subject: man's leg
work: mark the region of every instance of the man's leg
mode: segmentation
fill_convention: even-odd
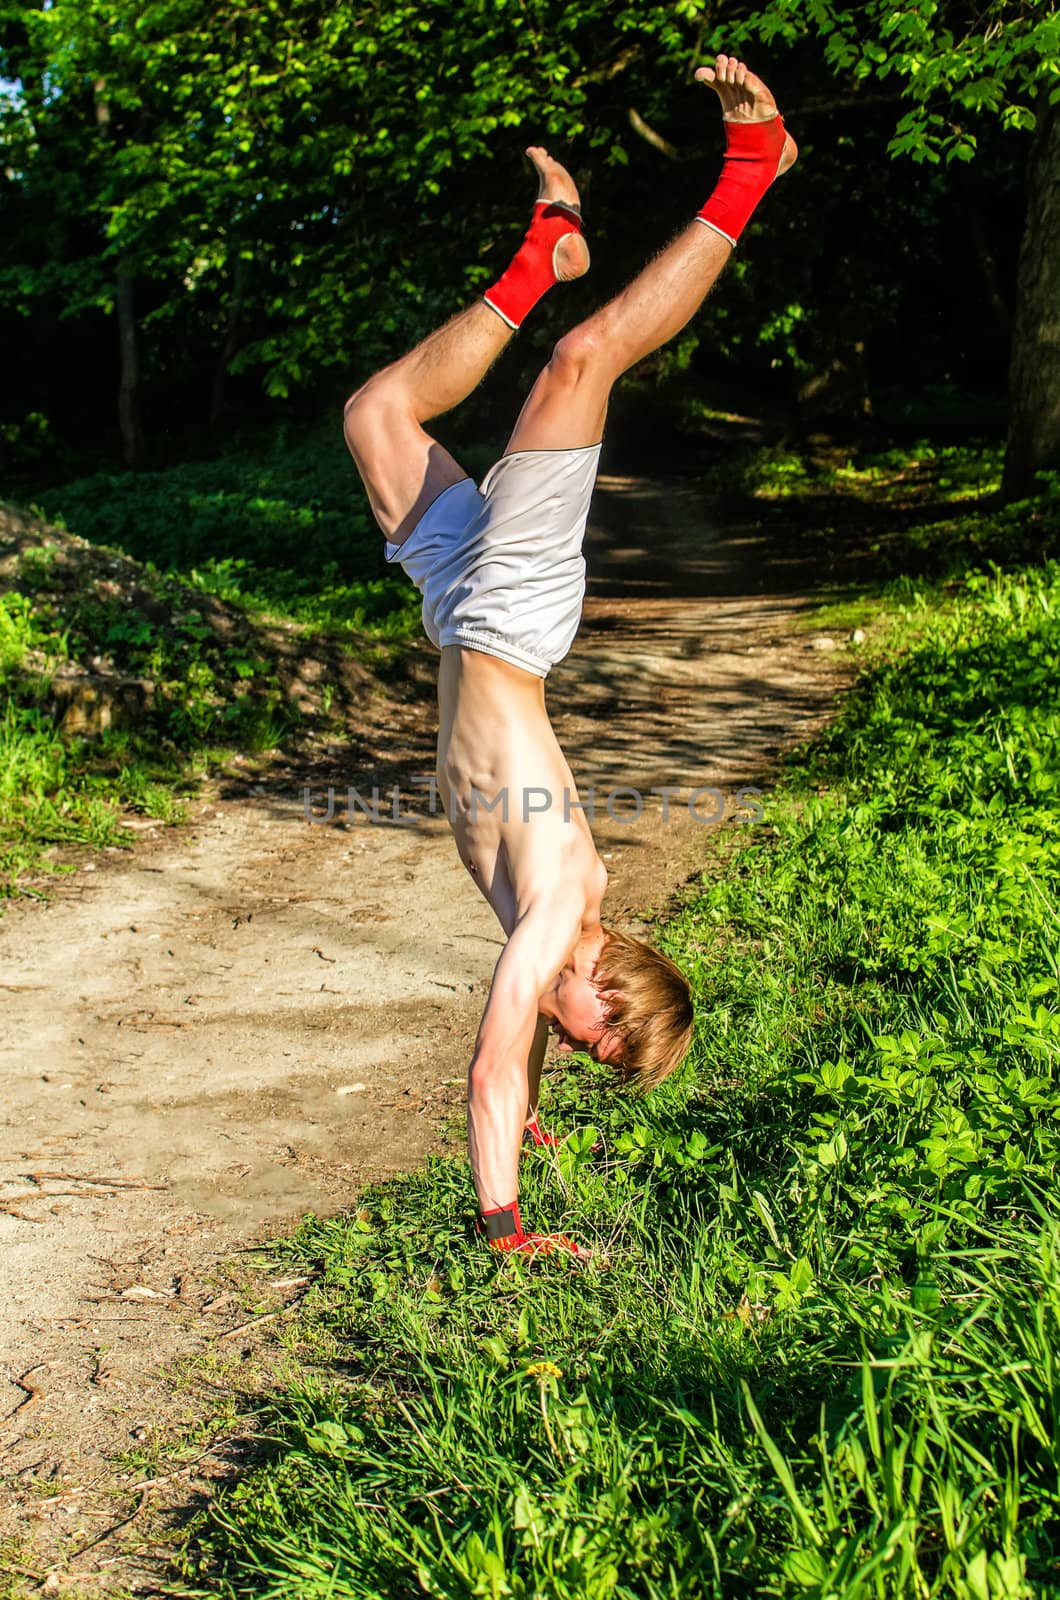
[[[577,448],[601,441],[611,387],[622,373],[676,335],[695,314],[731,256],[733,244],[702,212],[706,226],[695,220],[612,301],[561,339],[527,400],[508,445],[508,450]],[[739,61],[719,55],[715,68],[700,69],[696,76],[716,88],[727,124],[743,127],[776,121],[776,104],[766,86]],[[795,142],[788,139],[770,176],[784,172],[796,159]]]
[[[379,525],[392,541],[400,544],[439,493],[467,476],[448,451],[426,433],[422,424],[458,405],[477,386],[511,338],[527,309],[553,282],[580,276],[588,266],[588,251],[577,233],[578,192],[568,173],[541,148],[527,151],[539,175],[539,194],[530,231],[508,270],[488,294],[498,303],[480,302],[460,313],[405,356],[375,375],[347,401],[344,416],[345,439],[358,467]]]
[[[383,533],[395,544],[403,541],[439,493],[468,476],[449,452],[423,429],[422,423],[458,404],[476,387],[510,338],[513,331],[482,303],[464,310],[399,361],[377,373],[350,398],[344,410],[344,435],[367,491],[372,510]]]

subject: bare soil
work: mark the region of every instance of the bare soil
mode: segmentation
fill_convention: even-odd
[[[251,790],[236,777],[212,784],[178,828],[131,823],[137,849],[96,854],[50,890],[50,903],[14,902],[0,922],[0,1063],[4,1134],[0,1167],[0,1579],[23,1573],[26,1594],[164,1593],[164,1531],[239,1460],[234,1438],[153,1469],[156,1453],[191,1435],[212,1404],[204,1383],[174,1381],[206,1354],[226,1372],[255,1350],[256,1326],[238,1275],[238,1251],[287,1230],[308,1210],[330,1215],[352,1206],[367,1181],[414,1167],[429,1151],[459,1151],[463,1077],[502,934],[456,858],[444,823],[411,779],[433,768],[432,650],[421,645],[404,689],[366,695],[344,740],[300,771],[280,757]],[[818,728],[857,669],[855,649],[814,638],[807,627],[824,574],[770,535],[713,529],[699,484],[601,476],[586,544],[591,584],[576,648],[549,679],[549,706],[581,791],[596,790],[596,840],[611,873],[610,921],[641,932],[712,854],[716,797],[688,798],[708,786],[721,790],[732,827],[742,786],[767,787],[777,756]],[[399,788],[401,816],[346,818],[347,788],[369,794]],[[299,1284],[257,1279],[273,1311],[298,1298]],[[336,789],[334,816],[324,821],[327,785]],[[620,787],[648,796],[639,819],[631,797]],[[664,821],[659,787],[675,788]]]

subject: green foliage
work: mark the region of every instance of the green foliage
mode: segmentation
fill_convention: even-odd
[[[853,8],[797,0],[770,0],[770,4],[754,8],[734,26],[727,25],[725,37],[741,43],[752,39],[793,44],[804,39],[808,31],[824,42],[824,56],[836,75],[859,83],[868,79],[895,79],[911,108],[900,115],[888,151],[893,155],[907,155],[915,162],[968,161],[977,153],[976,123],[985,116],[997,117],[1005,129],[1033,130],[1039,93],[1060,99],[1060,16],[1054,6],[1030,0],[995,0],[974,12],[952,0],[898,9],[888,0],[870,0]]]
[[[819,549],[821,561],[838,561],[843,570],[857,573],[861,594],[879,592],[881,581],[963,578],[970,569],[1037,561],[1060,554],[1060,473],[1038,473],[1037,494],[1025,500],[998,504],[1002,449],[990,440],[952,446],[921,439],[909,445],[878,451],[849,452],[833,445],[810,451],[783,447],[728,452],[711,473],[712,486],[723,493],[729,518],[754,515],[781,528],[791,543]],[[840,603],[837,627],[848,613]],[[814,625],[832,626],[823,614]]]
[[[234,454],[215,462],[198,462],[156,473],[99,474],[40,493],[44,512],[84,538],[119,548],[137,560],[189,576],[197,588],[254,611],[289,617],[314,627],[393,640],[408,639],[418,627],[419,599],[401,570],[385,564],[382,541],[353,466],[337,432],[328,440],[314,438],[299,446]]]
[[[11,470],[20,471],[38,469],[53,447],[48,419],[41,412],[31,411],[19,422],[8,422],[0,424],[0,441]]]
[[[621,1597],[805,1594],[821,1600],[1020,1600],[1058,1594],[1057,1361],[1060,1332],[1055,1205],[1060,1014],[1058,1002],[1060,563],[1004,575],[996,568],[933,595],[889,602],[896,621],[836,725],[790,762],[760,832],[690,892],[662,942],[690,973],[697,996],[698,1028],[689,1066],[644,1102],[609,1093],[603,1068],[553,1094],[566,1143],[524,1159],[523,1211],[538,1227],[571,1231],[597,1253],[583,1268],[563,1258],[498,1261],[471,1237],[466,1166],[448,1160],[373,1192],[355,1215],[306,1221],[277,1254],[317,1280],[287,1338],[303,1375],[262,1404],[270,1458],[227,1490],[204,1520],[187,1572],[193,1593],[239,1596]]]
[[[27,654],[35,641],[35,635],[29,598],[18,593],[0,594],[0,683],[23,665]]]
[[[386,570],[378,530],[369,524],[362,491],[340,441],[330,448],[308,445],[151,474],[99,475],[44,494],[44,510],[93,543],[18,540],[13,589],[0,595],[0,894],[33,893],[31,874],[52,869],[50,846],[79,844],[95,848],[129,842],[119,825],[122,807],[174,822],[182,816],[180,799],[234,755],[257,756],[343,726],[369,663],[383,668],[418,629],[419,596],[400,571]],[[60,731],[52,680],[56,664],[100,676],[105,688],[134,679],[144,697],[142,713],[86,739]],[[293,685],[301,661],[309,661],[320,689],[313,705]]]
[[[995,492],[1000,484],[1002,449],[993,441],[975,441],[958,445],[942,445],[926,439],[885,450],[859,453],[840,459],[817,460],[792,448],[776,447],[756,450],[737,466],[741,486],[761,498],[773,499],[794,496],[806,500],[822,494],[870,492],[874,503],[893,504],[907,497],[924,480],[954,509]]]
[[[129,291],[128,320],[139,333],[140,404],[157,459],[219,432],[225,409],[307,397],[327,405],[483,289],[518,240],[531,182],[521,150],[542,139],[569,161],[584,189],[596,260],[592,281],[556,296],[522,344],[530,373],[553,331],[618,286],[701,200],[721,144],[712,96],[689,82],[694,59],[718,47],[755,49],[797,117],[806,160],[755,221],[760,243],[738,258],[712,308],[708,359],[698,362],[701,380],[715,379],[719,354],[740,363],[735,379],[825,375],[869,359],[904,380],[955,371],[977,386],[998,379],[1006,337],[968,260],[967,213],[990,205],[975,251],[1003,301],[1017,185],[1006,127],[1030,127],[1035,84],[1050,81],[1057,55],[1055,15],[1030,5],[997,2],[967,26],[950,4],[923,9],[806,7],[788,0],[717,19],[701,0],[679,4],[442,4],[429,0],[350,8],[303,0],[282,6],[211,0],[0,0],[0,184],[0,320],[28,369],[0,423],[11,472],[114,451],[113,395],[119,277]],[[977,154],[976,176],[910,173],[885,159],[886,149],[935,162]],[[897,103],[877,109],[858,86],[875,76],[894,84]],[[703,335],[693,329],[659,368],[689,364]],[[928,317],[927,336],[897,350],[892,328]],[[673,159],[630,131],[634,125],[661,133]]]
[[[414,322],[442,320],[453,287],[481,285],[487,274],[470,248],[461,260],[437,251],[427,294],[411,268],[453,209],[439,200],[454,171],[490,155],[500,140],[520,150],[520,130],[543,129],[556,141],[580,140],[612,162],[624,156],[611,131],[586,116],[594,91],[631,49],[671,68],[686,50],[698,7],[644,9],[590,0],[576,8],[471,5],[463,15],[430,0],[354,9],[304,0],[280,8],[202,0],[56,0],[18,7],[18,27],[7,27],[6,73],[20,88],[0,104],[0,138],[30,197],[65,188],[54,167],[60,150],[80,174],[77,203],[103,244],[35,272],[19,259],[0,275],[0,295],[20,304],[60,283],[69,291],[68,311],[114,307],[114,266],[166,286],[149,319],[154,328],[185,319],[189,296],[220,336],[234,298],[241,318],[267,311],[268,329],[243,344],[232,365],[260,370],[267,393],[280,398],[348,355],[351,328],[358,332],[359,363],[381,358]],[[479,247],[512,232],[511,216],[488,225]]]
[[[42,851],[50,845],[78,843],[98,847],[120,841],[115,808],[97,787],[82,781],[77,754],[60,738],[53,719],[40,704],[55,665],[67,656],[68,636],[44,625],[26,594],[11,592],[0,594],[0,898],[20,892],[22,877],[39,864]]]

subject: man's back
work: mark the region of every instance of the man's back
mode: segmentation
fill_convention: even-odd
[[[547,715],[542,680],[485,653],[448,646],[442,650],[439,674],[438,788],[464,864],[509,934],[536,901],[561,906],[582,926],[598,920],[607,877],[580,805],[576,784]]]

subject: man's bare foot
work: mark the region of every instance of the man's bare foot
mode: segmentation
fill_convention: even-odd
[[[713,67],[704,65],[695,71],[695,80],[712,86],[721,101],[723,120],[735,122],[761,122],[771,120],[779,114],[774,97],[766,85],[737,58],[719,54]],[[796,162],[798,151],[796,143],[788,133],[785,140],[776,176],[783,175]]]
[[[547,200],[569,206],[580,215],[580,199],[577,187],[567,170],[541,147],[529,147],[526,152],[539,176],[538,200]],[[590,255],[587,243],[581,235],[573,233],[563,237],[557,244],[554,254],[554,266],[559,281],[570,281],[584,275],[590,264]]]

